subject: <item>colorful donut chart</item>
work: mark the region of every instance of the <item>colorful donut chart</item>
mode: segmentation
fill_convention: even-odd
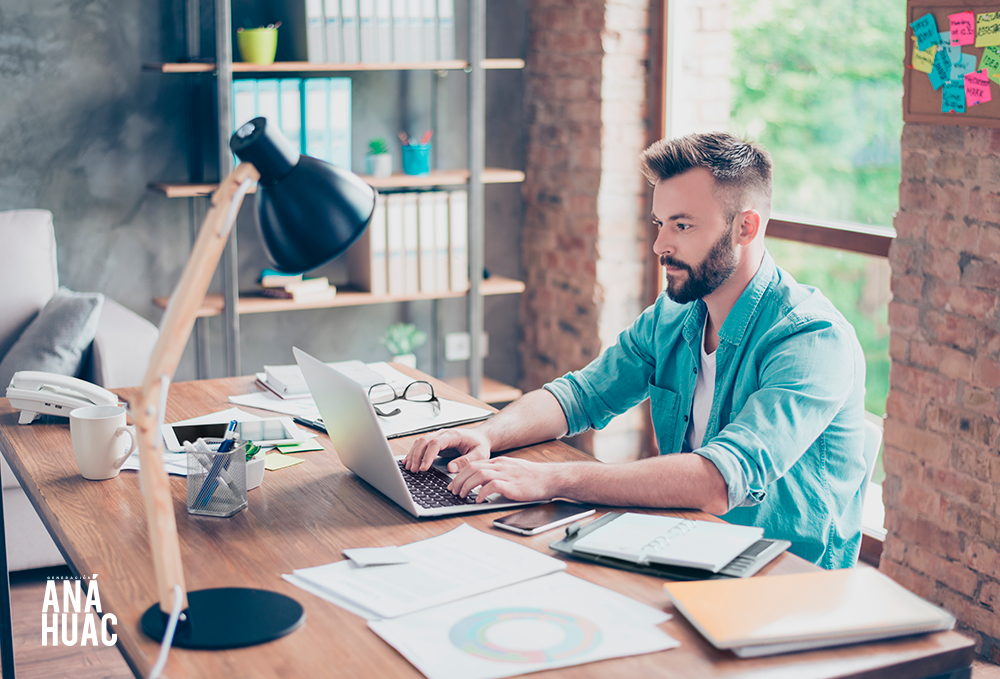
[[[543,663],[568,659],[586,652],[600,644],[602,634],[598,627],[588,620],[574,615],[557,611],[532,608],[506,608],[487,611],[468,616],[454,625],[449,632],[449,639],[456,648],[473,656],[493,661],[524,664],[533,663]],[[548,648],[532,649],[505,648],[489,641],[488,634],[491,627],[497,624],[514,621],[541,622],[557,626],[563,633],[563,639]]]

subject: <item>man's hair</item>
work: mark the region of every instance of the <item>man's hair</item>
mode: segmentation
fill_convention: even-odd
[[[772,188],[772,164],[770,156],[763,147],[749,140],[742,140],[726,132],[716,132],[690,135],[676,139],[665,139],[654,143],[641,154],[640,169],[652,186],[659,180],[666,180],[698,167],[707,169],[716,181],[713,192],[726,214],[728,224],[742,210],[751,207],[757,210],[765,222],[769,216]]]

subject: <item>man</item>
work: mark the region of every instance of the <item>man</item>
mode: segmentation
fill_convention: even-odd
[[[852,327],[818,290],[800,285],[776,266],[762,244],[771,198],[771,160],[764,149],[721,132],[656,142],[642,154],[642,170],[654,187],[652,217],[657,233],[654,248],[667,277],[666,291],[592,363],[529,393],[477,428],[445,430],[416,440],[405,461],[409,470],[427,469],[441,451],[452,449],[462,454],[448,465],[457,475],[449,488],[463,496],[481,484],[480,498],[498,492],[518,501],[562,497],[607,505],[702,509],[737,524],[761,526],[766,537],[791,540],[793,553],[827,568],[852,567],[859,551],[862,496],[864,358]],[[503,457],[490,460],[491,453],[598,428],[648,397],[661,456],[624,464],[534,463]]]

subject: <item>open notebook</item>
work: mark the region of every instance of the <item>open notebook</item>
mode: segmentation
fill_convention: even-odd
[[[753,657],[841,645],[951,629],[956,620],[945,611],[914,594],[872,568],[854,568],[752,578],[673,583],[664,584],[664,589],[676,607],[701,634],[717,648],[730,650],[740,657]]]

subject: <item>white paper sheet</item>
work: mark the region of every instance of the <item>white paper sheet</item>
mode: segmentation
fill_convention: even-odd
[[[315,567],[295,570],[293,575],[335,596],[343,598],[377,617],[394,617],[566,569],[565,563],[512,541],[487,534],[463,524],[457,528],[436,537],[404,545],[399,548],[410,559],[409,563],[361,568],[346,560]]]
[[[369,621],[369,627],[396,649],[429,679],[491,679],[580,664],[611,658],[655,652],[676,647],[680,643],[655,626],[669,619],[669,615],[613,591],[563,573],[557,573],[393,619]]]

